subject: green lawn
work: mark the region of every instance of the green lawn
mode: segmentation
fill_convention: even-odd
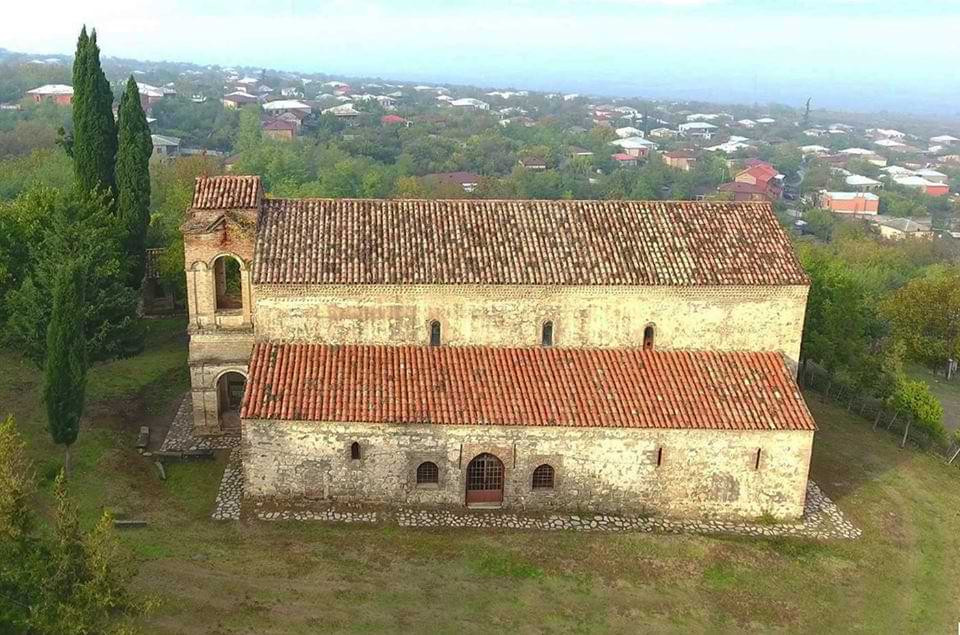
[[[804,540],[556,532],[552,533],[482,530],[429,530],[264,522],[220,523],[208,520],[224,461],[170,464],[167,481],[158,480],[149,461],[130,449],[139,425],[168,417],[186,384],[184,340],[175,333],[182,324],[167,322],[154,325],[149,348],[142,356],[102,366],[91,376],[91,417],[77,444],[74,487],[89,520],[105,505],[150,522],[148,529],[122,531],[120,539],[139,567],[133,590],[159,598],[161,604],[141,625],[149,633],[270,633],[363,632],[476,633],[731,632],[752,631],[953,633],[960,615],[960,474],[932,456],[897,448],[895,438],[810,396],[810,405],[821,427],[814,450],[813,478],[865,532],[861,541],[820,543]],[[61,458],[46,436],[37,399],[38,373],[10,354],[1,354],[0,363],[15,372],[0,374],[0,404],[16,413],[45,479],[49,481]]]

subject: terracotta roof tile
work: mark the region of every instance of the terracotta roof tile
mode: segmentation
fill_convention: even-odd
[[[809,281],[767,202],[706,202],[615,201],[264,199],[259,219],[253,282],[261,284],[468,284],[593,285],[806,285]]]
[[[250,209],[259,207],[263,196],[260,177],[256,176],[216,176],[214,177],[197,177],[192,207],[196,209]]]
[[[241,416],[250,419],[363,422],[408,424],[421,423],[691,429],[758,430],[815,430],[815,424],[781,355],[773,352],[729,352],[647,351],[636,349],[338,346],[312,344],[260,342],[254,346]]]

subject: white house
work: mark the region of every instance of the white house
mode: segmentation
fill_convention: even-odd
[[[618,128],[614,131],[616,135],[621,138],[636,137],[643,137],[644,135],[643,131],[631,126],[626,127]]]
[[[267,102],[262,105],[262,109],[269,113],[278,114],[282,112],[293,111],[302,112],[306,114],[310,114],[312,109],[309,105],[298,100],[289,99],[287,100],[279,100]]]
[[[712,137],[713,131],[717,129],[716,125],[700,121],[693,121],[679,124],[678,129],[681,136],[694,137],[699,137],[707,140]]]
[[[456,99],[449,102],[450,106],[469,108],[476,110],[489,110],[489,104],[478,99],[474,98],[459,98],[461,99]]]
[[[879,181],[862,175],[853,174],[845,178],[846,184],[851,187],[856,188],[861,191],[865,191],[882,188],[883,184]]]

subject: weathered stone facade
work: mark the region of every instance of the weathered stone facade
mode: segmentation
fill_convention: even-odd
[[[803,511],[813,432],[785,430],[755,431],[673,430],[598,428],[419,425],[248,420],[243,422],[242,449],[246,496],[455,507],[464,506],[466,467],[473,457],[485,452],[497,456],[504,464],[503,507],[517,510],[648,514],[681,517],[754,518],[767,514],[783,519],[799,518]],[[533,489],[533,469],[547,463],[555,469],[554,488]],[[416,469],[426,460],[439,466],[438,484],[416,485]],[[351,444],[360,443],[361,459],[351,459]]]
[[[807,292],[807,286],[623,287],[577,287],[449,285],[331,286],[257,285],[254,295],[257,338],[283,341],[296,340],[333,344],[428,345],[431,321],[440,321],[443,345],[539,346],[543,322],[553,321],[554,345],[562,347],[640,347],[646,326],[654,326],[657,349],[780,351],[795,366],[798,359]]]
[[[385,403],[427,403],[435,396],[464,389],[465,381],[437,380],[428,399],[401,386],[399,399],[378,399],[377,387],[360,392],[358,421],[332,409],[330,420],[314,420],[297,409],[242,420],[242,488],[246,497],[450,508],[465,506],[468,463],[484,452],[503,462],[503,485],[497,503],[516,511],[627,514],[748,519],[768,514],[781,519],[798,518],[803,512],[814,426],[787,369],[796,371],[808,289],[805,277],[771,211],[764,206],[728,204],[580,202],[502,202],[468,210],[472,203],[448,201],[441,220],[431,202],[287,201],[264,199],[257,177],[201,179],[184,228],[194,433],[217,434],[238,418],[237,376],[250,377],[251,352],[266,343],[304,342],[331,348],[356,346],[427,347],[436,323],[443,347],[540,348],[549,321],[551,349],[654,349],[662,351],[770,352],[783,383],[750,413],[765,412],[787,394],[806,418],[803,430],[762,418],[752,429],[735,416],[724,425],[701,415],[705,395],[714,395],[714,414],[751,403],[717,390],[690,391],[690,373],[713,373],[705,357],[678,370],[672,394],[694,395],[686,405],[630,428],[605,419],[580,427],[552,419],[543,425],[501,425],[482,418],[437,425],[429,412],[414,422],[366,418]],[[642,391],[626,375],[584,367],[577,371],[568,360],[556,379],[591,386],[597,403],[625,403],[602,385],[612,381],[649,401],[631,406],[641,412],[664,395],[662,377],[650,372]],[[259,398],[278,404],[299,386],[274,386],[294,374],[283,365],[259,384]],[[319,382],[314,374],[295,380],[316,387],[316,400],[340,403],[343,382]],[[770,370],[761,362],[728,389],[741,397]],[[532,472],[545,463],[555,470],[551,487],[533,488]],[[417,484],[417,467],[427,461],[438,466],[438,482]],[[542,389],[512,398],[543,413]],[[355,366],[339,372],[355,387]],[[516,379],[509,371],[497,364],[491,374]],[[353,443],[359,444],[360,459],[350,457]],[[644,368],[658,368],[653,357]]]

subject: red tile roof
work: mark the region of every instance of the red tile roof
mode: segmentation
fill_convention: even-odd
[[[196,209],[244,209],[259,208],[263,194],[261,186],[260,176],[216,176],[214,177],[197,177],[192,207]]]
[[[515,200],[432,200],[264,199],[261,207],[254,265],[254,282],[260,284],[504,284],[563,285],[808,285],[808,280],[768,202],[557,201]]]
[[[781,355],[773,352],[730,352],[648,351],[633,349],[341,346],[261,342],[254,345],[241,418],[254,419],[412,424],[423,423],[458,425],[508,425],[747,430],[815,430],[815,424]]]

